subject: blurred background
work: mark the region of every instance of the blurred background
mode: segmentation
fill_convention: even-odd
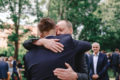
[[[45,17],[49,17],[55,20],[56,22],[62,19],[65,19],[71,21],[73,25],[74,32],[73,36],[75,39],[88,41],[92,43],[93,42],[99,42],[101,46],[101,50],[103,51],[112,53],[116,48],[120,49],[120,44],[119,46],[120,40],[120,0],[0,0],[0,56],[6,56],[4,57],[14,56],[15,60],[19,60],[23,65],[23,57],[26,52],[22,45],[24,41],[31,38],[38,37],[37,24],[40,20],[41,18]],[[113,72],[110,68],[109,71],[109,75],[111,79],[111,80],[115,80],[114,77]],[[23,73],[22,71],[22,75],[23,77]]]

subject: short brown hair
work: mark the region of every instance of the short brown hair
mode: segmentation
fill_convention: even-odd
[[[38,28],[41,33],[46,31],[50,31],[50,30],[55,28],[55,24],[54,20],[53,20],[49,18],[44,18],[42,19],[41,19],[38,25]]]

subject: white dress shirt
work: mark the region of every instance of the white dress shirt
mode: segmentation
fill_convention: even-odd
[[[94,70],[94,74],[97,74],[97,64],[98,60],[99,52],[97,54],[93,53],[93,62]]]

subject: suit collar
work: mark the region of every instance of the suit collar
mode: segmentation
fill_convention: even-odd
[[[99,56],[99,51],[97,54],[93,53],[93,56]]]
[[[101,53],[99,53],[97,65],[97,68],[96,68],[98,72],[99,63],[100,65],[101,61],[100,63],[101,59]]]
[[[101,57],[100,59],[101,55],[101,53],[99,53],[98,56],[97,66],[96,70],[97,69],[96,71],[98,71],[98,67],[100,62]],[[94,73],[94,68],[93,57],[94,55],[92,53],[92,65],[93,71]]]

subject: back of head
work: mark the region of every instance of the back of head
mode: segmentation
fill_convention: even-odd
[[[41,19],[41,20],[38,25],[38,28],[41,34],[45,33],[43,32],[48,32],[53,29],[55,29],[55,24],[54,20],[53,20],[49,18],[45,18]]]

